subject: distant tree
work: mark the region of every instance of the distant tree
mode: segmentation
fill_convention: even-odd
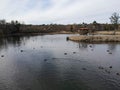
[[[93,28],[95,31],[98,30],[99,23],[98,25],[97,21],[93,21],[92,25],[93,23]]]
[[[16,23],[12,20],[11,23],[13,25]]]
[[[73,32],[73,25],[70,26],[70,31]]]
[[[87,23],[84,23],[83,21],[82,26],[84,28],[86,28],[87,27]]]
[[[19,24],[19,23],[16,19],[15,24]]]
[[[100,25],[99,27],[100,24],[96,22],[98,21],[93,21],[92,26],[92,30],[90,31],[94,36],[94,32],[98,30],[100,30]]]
[[[114,25],[114,35],[117,29],[118,30],[119,21],[120,17],[118,13],[114,12],[110,18],[111,23]]]
[[[104,23],[104,30],[108,31],[109,29],[110,31],[110,26],[107,22],[105,25]]]
[[[97,25],[97,21],[93,21],[94,26],[96,23]]]
[[[21,24],[20,23],[20,22],[16,20],[17,21],[12,20],[10,24],[12,25],[9,26],[9,30],[12,32],[10,33],[19,33]]]
[[[0,20],[0,24],[6,24],[6,20],[4,19],[2,20]]]

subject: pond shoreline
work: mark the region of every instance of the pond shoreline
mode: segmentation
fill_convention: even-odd
[[[79,34],[49,34],[41,35],[27,36],[28,34],[23,35],[25,36],[17,36],[19,35],[4,38],[0,38],[0,71],[1,75],[0,76],[0,90],[24,90],[28,89],[35,90],[49,90],[47,89],[54,90],[68,90],[72,89],[81,90],[79,89],[87,90],[91,89],[92,90],[96,89],[97,90],[120,90],[119,84],[120,84],[120,52],[120,44],[114,43],[106,44],[95,44],[80,42],[67,41],[65,37],[75,36],[79,36]]]
[[[88,42],[120,42],[120,35],[82,35],[78,36],[72,36],[66,38],[69,40],[75,41]]]
[[[48,35],[61,34],[79,34],[75,32],[74,32],[60,31],[62,32],[56,32],[44,33],[17,33],[4,35],[0,35],[0,37],[4,37],[15,36],[28,36],[41,35]]]

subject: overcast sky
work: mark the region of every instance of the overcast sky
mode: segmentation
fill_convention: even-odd
[[[47,24],[54,23],[63,24],[80,23],[84,22],[89,23],[94,21],[95,20],[98,22],[103,23],[110,22],[109,18],[113,12],[115,12],[120,13],[120,0],[0,0],[0,19],[6,19],[7,21],[16,20],[23,21],[28,24]]]

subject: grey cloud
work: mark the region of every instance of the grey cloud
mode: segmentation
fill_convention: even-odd
[[[120,0],[44,0],[44,3],[43,0],[6,0],[1,0],[0,3],[0,17],[6,19],[10,21],[11,20],[17,20],[24,21],[27,23],[39,24],[46,23],[44,24],[51,23],[64,23],[62,24],[72,23],[91,22],[95,20],[99,22],[109,22],[109,18],[110,16],[113,12],[117,12],[120,13],[120,9],[119,6]]]

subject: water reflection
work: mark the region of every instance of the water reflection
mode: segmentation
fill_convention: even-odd
[[[87,43],[83,43],[79,42],[79,48],[82,49],[88,48],[88,44]]]
[[[88,51],[90,49],[92,52],[94,50],[95,46],[95,44],[86,43],[82,42],[78,42],[78,46],[80,50],[84,50]]]
[[[4,38],[0,38],[0,55],[4,53],[5,57],[0,57],[0,90],[108,90],[106,89],[113,90],[119,90],[120,84],[120,75],[118,75],[120,66],[120,59],[119,61],[120,55],[120,44],[96,44],[84,43],[80,42],[78,43],[70,41],[66,41],[66,37],[70,35],[45,35],[43,36],[20,36]],[[109,50],[113,53],[114,51],[114,54],[108,54],[107,50]],[[65,56],[64,53],[68,53]],[[23,50],[22,52],[20,51]]]
[[[1,38],[0,39],[0,48],[6,47],[7,49],[9,43],[9,46],[11,44],[15,46],[20,46],[22,39],[21,37],[3,37]]]
[[[88,50],[90,48],[92,52],[95,48],[96,44],[94,43],[95,44],[81,42],[78,42],[78,46],[80,50]],[[105,45],[106,46],[107,45],[106,51],[108,52],[115,53],[116,51],[116,49],[119,43],[118,44],[114,43],[109,43],[107,44],[103,43],[98,45]]]
[[[117,46],[114,42],[113,44],[109,44],[108,47],[109,50],[113,52],[115,52]]]

